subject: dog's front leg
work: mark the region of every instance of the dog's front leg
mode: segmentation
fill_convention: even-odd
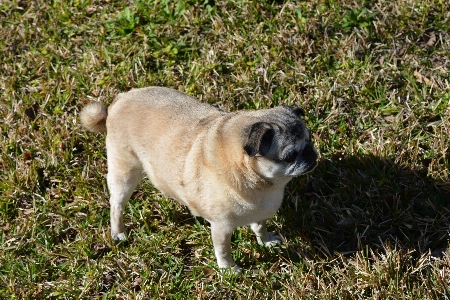
[[[274,232],[268,232],[265,225],[266,221],[264,220],[259,222],[251,224],[251,228],[254,232],[256,235],[258,244],[265,246],[271,247],[275,245],[279,244],[282,242],[281,238],[278,233]]]
[[[211,223],[211,231],[215,254],[219,268],[231,268],[239,271],[240,267],[236,265],[232,258],[231,253],[231,236],[234,229],[226,225],[219,223]]]

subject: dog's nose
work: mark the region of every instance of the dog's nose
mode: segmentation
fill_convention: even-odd
[[[317,154],[312,145],[310,144],[309,144],[305,146],[302,152],[302,156],[306,159],[315,161],[317,158]]]

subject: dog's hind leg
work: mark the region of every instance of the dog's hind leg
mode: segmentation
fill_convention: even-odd
[[[250,224],[252,230],[253,230],[256,235],[258,244],[270,247],[281,243],[282,242],[281,238],[278,233],[274,232],[268,232],[266,228],[265,222],[267,222],[265,220],[255,223]]]
[[[142,167],[137,158],[132,155],[117,154],[108,152],[108,169],[107,180],[110,193],[110,210],[111,232],[112,238],[115,240],[126,240],[125,229],[123,221],[123,213],[126,205],[136,187],[142,181]]]

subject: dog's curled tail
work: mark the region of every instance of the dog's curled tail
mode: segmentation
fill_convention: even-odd
[[[80,118],[81,124],[85,129],[96,132],[105,132],[106,130],[107,109],[102,103],[98,102],[92,102],[83,108],[80,113]]]

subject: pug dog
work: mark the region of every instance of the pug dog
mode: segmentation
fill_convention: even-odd
[[[201,216],[210,223],[213,244],[218,267],[240,269],[232,259],[231,250],[231,234],[237,227],[249,225],[256,235],[259,245],[271,246],[282,242],[278,233],[266,231],[265,221],[276,213],[282,202],[285,186],[292,178],[308,172],[315,168],[318,156],[304,122],[300,118],[303,114],[302,109],[286,106],[257,110],[247,110],[228,113],[201,102],[179,91],[162,87],[146,87],[119,94],[108,108],[96,101],[81,109],[80,118],[82,126],[90,131],[101,132],[107,131],[106,142],[108,171],[107,182],[110,193],[110,217],[112,238],[116,240],[126,240],[123,216],[125,205],[142,179],[144,171],[155,187],[168,197],[172,198],[187,206],[194,216]]]

